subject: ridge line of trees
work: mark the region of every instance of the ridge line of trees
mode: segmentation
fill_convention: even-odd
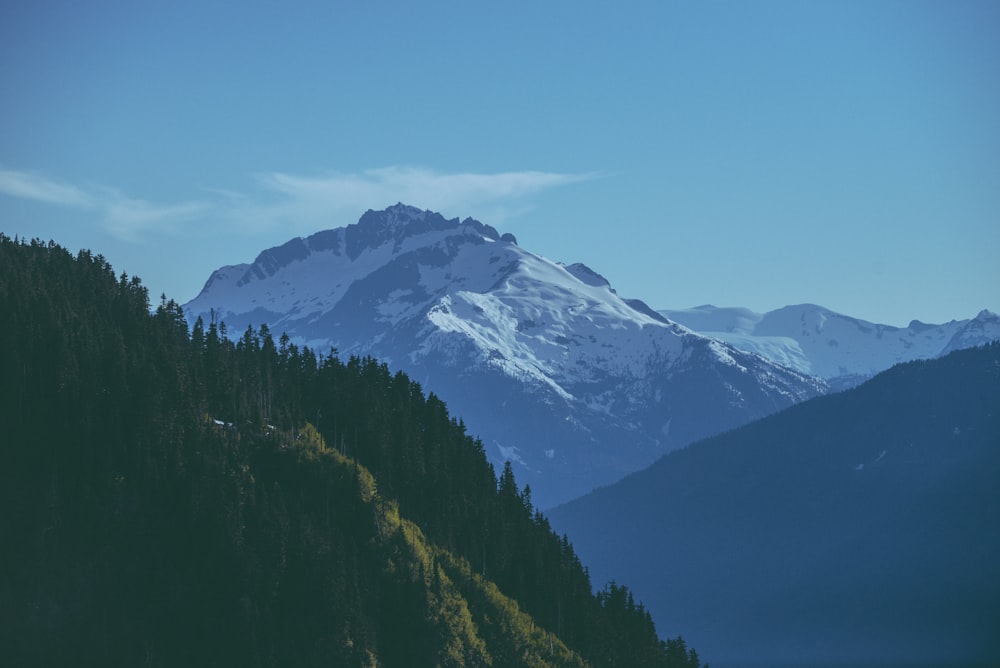
[[[485,627],[492,585],[545,632],[537,638],[563,641],[570,650],[545,654],[554,665],[637,666],[699,666],[700,659],[680,638],[661,642],[648,612],[625,587],[612,582],[597,594],[566,536],[558,537],[531,501],[530,488],[519,489],[509,465],[497,476],[482,447],[438,397],[374,359],[318,354],[266,329],[249,327],[234,342],[221,321],[187,323],[180,305],[164,296],[151,314],[147,290],[138,278],[115,274],[104,257],[81,250],[75,257],[53,242],[12,240],[0,233],[0,365],[0,420],[4,426],[2,478],[6,507],[26,509],[0,521],[11,546],[1,563],[12,579],[0,589],[1,621],[22,664],[62,663],[81,655],[111,663],[195,664],[304,665],[342,660],[345,665],[413,665],[472,665],[515,654],[511,638]],[[477,650],[476,633],[461,635],[465,615],[426,607],[443,576],[469,598],[448,610],[474,609],[489,642]],[[434,563],[423,560],[381,539],[385,519],[396,516],[423,535]],[[371,477],[371,489],[345,475],[344,461],[353,461]],[[376,487],[382,512],[370,510]],[[335,458],[308,455],[328,449]],[[424,575],[400,575],[415,568]]]

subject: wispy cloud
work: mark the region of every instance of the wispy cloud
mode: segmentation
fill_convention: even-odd
[[[82,208],[89,208],[95,205],[93,198],[84,191],[75,186],[57,182],[35,172],[30,172],[0,169],[0,192],[11,196],[39,201],[52,204]]]
[[[226,225],[230,233],[251,235],[280,228],[291,233],[305,233],[350,222],[369,208],[379,208],[400,202],[438,211],[449,216],[472,215],[494,225],[502,225],[505,220],[530,208],[532,197],[551,189],[596,178],[598,174],[568,174],[534,171],[487,173],[448,173],[422,167],[393,166],[352,173],[332,172],[310,176],[273,172],[257,175],[254,190],[248,193],[206,189],[207,197],[179,203],[158,203],[129,196],[113,189],[84,188],[55,181],[36,173],[0,169],[0,193],[60,205],[97,211],[96,219],[108,233],[122,240],[135,241],[156,233],[176,233],[193,224],[202,222]]]
[[[179,227],[208,214],[216,207],[214,203],[206,201],[162,204],[127,196],[115,189],[91,187],[87,189],[57,181],[37,172],[0,169],[0,192],[9,196],[82,210],[93,211],[96,221],[111,235],[124,241],[138,241],[151,232],[169,233],[179,231]]]
[[[396,167],[365,170],[358,174],[331,173],[320,177],[300,177],[277,172],[261,176],[261,183],[273,190],[302,201],[318,200],[334,206],[346,203],[356,208],[360,205],[390,204],[400,201],[416,203],[433,209],[462,208],[476,204],[490,203],[502,199],[519,198],[558,186],[595,178],[590,174],[580,175],[530,171],[489,174],[477,173],[444,173],[421,167]]]
[[[178,232],[181,225],[203,218],[214,208],[212,204],[204,202],[191,202],[168,205],[160,205],[139,199],[120,197],[105,202],[103,206],[104,213],[102,223],[108,232],[120,239],[131,241],[139,240],[146,232]]]
[[[274,172],[258,175],[258,183],[276,199],[267,205],[245,201],[239,212],[241,220],[265,225],[292,224],[300,228],[319,229],[344,216],[356,216],[370,208],[378,208],[401,202],[455,216],[473,215],[495,225],[502,225],[505,220],[531,207],[529,198],[554,188],[597,178],[599,174],[570,174],[534,171],[487,173],[462,172],[448,173],[422,167],[393,166],[354,173],[331,172],[316,176],[305,176]]]

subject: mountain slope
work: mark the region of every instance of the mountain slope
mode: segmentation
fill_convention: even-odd
[[[583,265],[560,265],[522,249],[514,239],[470,218],[462,221],[401,205],[365,213],[357,224],[323,232],[262,252],[252,264],[224,267],[212,274],[201,293],[184,307],[189,319],[224,320],[232,333],[265,322],[273,332],[287,332],[293,341],[323,350],[333,347],[344,353],[373,355],[419,379],[462,417],[473,432],[487,438],[487,451],[493,462],[514,461],[520,478],[531,483],[537,501],[543,508],[612,481],[693,440],[750,421],[826,390],[820,381],[694,333],[664,319],[640,302],[619,298],[605,278]]]
[[[616,584],[595,596],[588,576],[567,540],[557,537],[506,468],[498,480],[477,442],[420,385],[372,360],[325,358],[261,330],[247,331],[236,343],[221,337],[215,326],[188,328],[177,304],[164,300],[152,315],[140,280],[116,275],[104,259],[82,250],[75,258],[55,244],[13,242],[0,234],[0,377],[0,486],[1,516],[0,640],[6,665],[109,665],[584,666],[698,666],[695,656],[675,656],[682,640],[659,641],[648,613]]]
[[[816,305],[802,304],[761,314],[742,308],[721,308],[708,305],[682,310],[661,310],[660,314],[703,334],[726,342],[738,348],[756,353],[801,372],[822,377],[836,387],[845,388],[855,385],[897,363],[937,357],[959,349],[981,345],[1000,338],[1000,316],[984,309],[972,320],[953,321],[939,325],[927,324],[914,320],[905,328],[872,323],[840,314]]]
[[[957,352],[940,359],[899,365],[853,390],[812,400],[758,422],[668,455],[649,468],[551,512],[554,527],[569,534],[597,577],[627,576],[663,626],[685,618],[689,636],[717,666],[770,665],[956,665],[997,662],[1000,648],[995,631],[1000,617],[1000,372],[1000,343]]]

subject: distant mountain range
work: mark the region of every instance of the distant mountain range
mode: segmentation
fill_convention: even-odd
[[[761,314],[739,307],[723,308],[707,305],[685,310],[660,310],[660,314],[691,329],[802,372],[823,378],[835,388],[846,388],[857,384],[897,363],[932,358],[1000,339],[1000,316],[987,310],[981,311],[975,318],[934,325],[914,320],[905,328],[873,323],[844,315],[816,305],[804,304],[787,307]]]
[[[807,401],[781,413],[667,455],[651,467],[548,513],[556,530],[568,534],[597,580],[626,576],[661,628],[673,628],[683,619],[685,635],[714,666],[889,665],[996,665],[1000,658],[1000,358],[1000,342],[990,346],[954,352],[943,358],[898,365],[855,389]]]
[[[497,465],[508,459],[516,465],[518,478],[531,484],[536,504],[543,508],[565,501],[647,465],[666,452],[706,436],[747,423],[827,390],[826,382],[672,323],[638,300],[621,299],[602,276],[581,264],[562,265],[521,248],[514,238],[470,218],[461,221],[400,204],[381,211],[367,211],[356,224],[296,239],[262,252],[252,263],[220,268],[211,275],[201,293],[183,308],[189,319],[224,320],[232,337],[261,324],[324,353],[335,347],[341,355],[372,355],[406,372],[447,402],[449,409],[484,439],[489,456]]]
[[[712,307],[656,312],[640,300],[621,298],[604,277],[583,264],[560,264],[519,247],[515,238],[471,218],[461,220],[399,204],[380,211],[368,210],[356,224],[313,234],[261,252],[252,263],[223,267],[212,273],[200,294],[183,307],[189,320],[224,320],[230,336],[237,337],[247,326],[263,324],[321,352],[376,357],[413,376],[448,403],[475,435],[482,436],[492,462],[513,461],[520,479],[531,484],[537,505],[548,508],[644,467],[671,450],[746,423],[833,389],[850,387],[897,362],[931,357],[1000,337],[1000,318],[986,310],[972,320],[936,325],[913,324],[903,329],[869,323],[806,304],[759,315],[745,309]]]

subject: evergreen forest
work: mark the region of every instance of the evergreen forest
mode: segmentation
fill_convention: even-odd
[[[122,665],[137,666],[701,666],[699,656],[680,636],[661,641],[649,614],[626,587],[611,581],[597,592],[567,538],[557,536],[507,466],[497,475],[479,442],[437,397],[375,359],[340,359],[336,351],[313,351],[261,327],[231,334],[223,322],[187,322],[178,304],[163,297],[154,309],[140,278],[116,274],[104,257],[84,250],[75,255],[56,244],[0,236],[0,538],[0,664],[14,666]]]

